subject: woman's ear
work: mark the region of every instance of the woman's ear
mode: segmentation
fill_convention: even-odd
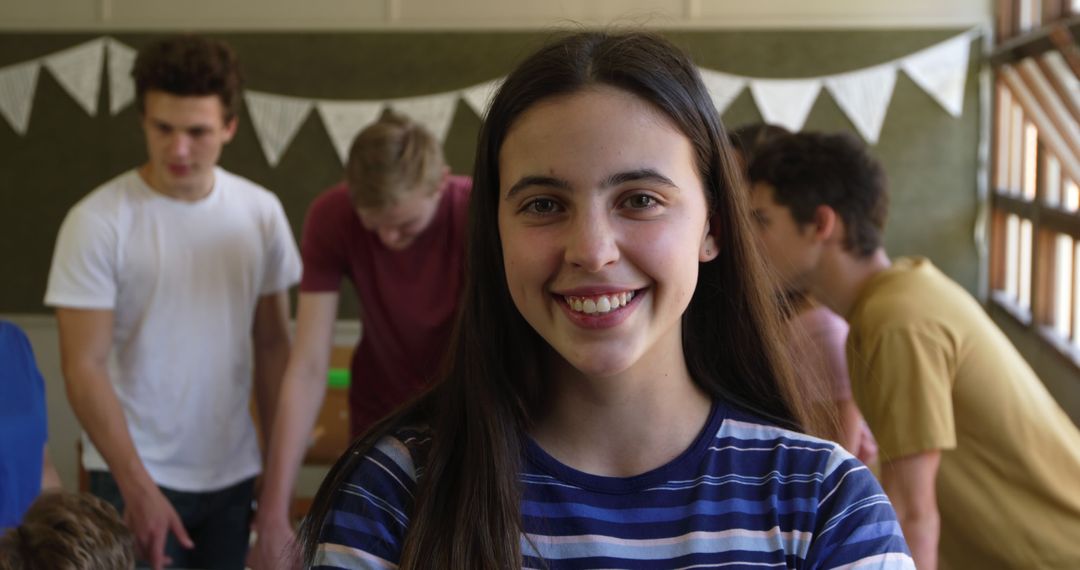
[[[701,249],[699,253],[699,262],[707,262],[711,261],[717,257],[719,253],[718,242],[711,229],[711,221],[707,221],[701,245]]]

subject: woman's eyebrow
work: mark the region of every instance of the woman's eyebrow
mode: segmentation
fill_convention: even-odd
[[[619,172],[611,175],[602,180],[600,184],[600,188],[608,188],[628,182],[651,182],[677,188],[676,184],[669,178],[650,168],[643,168],[627,171]],[[506,199],[510,199],[517,193],[527,187],[538,186],[562,190],[571,190],[571,185],[565,180],[550,176],[530,175],[523,177],[514,184],[507,193]]]
[[[604,188],[615,186],[628,182],[651,182],[673,187],[677,189],[677,185],[669,178],[661,174],[657,171],[651,168],[642,168],[642,169],[620,172],[607,177],[601,183],[601,187]]]
[[[538,186],[570,191],[571,185],[565,180],[549,176],[529,175],[521,178],[510,188],[505,199],[511,199],[515,194],[528,187]]]

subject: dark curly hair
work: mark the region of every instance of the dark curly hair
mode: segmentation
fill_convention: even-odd
[[[35,500],[25,514],[22,523],[17,527],[9,529],[0,539],[0,570],[124,570],[134,568],[134,538],[113,507],[101,499],[85,493],[45,492]]]
[[[868,256],[881,246],[889,202],[886,176],[883,167],[859,138],[849,133],[822,133],[806,132],[777,137],[758,148],[749,168],[750,183],[765,183],[773,188],[775,202],[789,208],[796,222],[804,224],[813,222],[816,209],[822,205],[832,208],[842,220],[845,226],[844,247],[860,257]]]
[[[737,150],[746,164],[752,162],[756,150],[770,141],[778,137],[790,134],[788,130],[778,125],[763,123],[753,123],[743,125],[727,132],[733,149]]]
[[[135,82],[137,107],[141,113],[145,110],[145,96],[148,91],[156,90],[179,96],[198,96],[215,95],[219,97],[225,109],[225,121],[232,120],[237,114],[240,103],[242,79],[236,55],[230,46],[221,41],[193,35],[180,35],[156,41],[140,50],[132,70],[132,76]]]

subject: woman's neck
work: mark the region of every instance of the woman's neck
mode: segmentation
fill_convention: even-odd
[[[602,378],[588,378],[558,357],[552,369],[555,389],[549,410],[535,425],[530,434],[544,450],[561,462],[578,470],[596,475],[626,477],[641,474],[668,463],[690,446],[706,423],[711,407],[711,398],[692,381],[681,354],[677,366],[652,366],[642,363],[632,369]]]

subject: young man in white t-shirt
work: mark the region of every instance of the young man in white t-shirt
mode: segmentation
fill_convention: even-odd
[[[100,186],[72,208],[60,229],[45,301],[57,310],[64,374],[70,402],[85,431],[83,463],[90,473],[91,491],[116,505],[135,534],[139,556],[153,567],[242,568],[247,547],[254,479],[260,470],[259,445],[248,408],[253,378],[263,434],[268,433],[289,348],[287,291],[300,277],[299,253],[280,202],[271,192],[216,166],[221,152],[236,132],[241,83],[234,53],[226,44],[191,35],[156,42],[140,51],[133,73],[148,156],[147,163]]]

